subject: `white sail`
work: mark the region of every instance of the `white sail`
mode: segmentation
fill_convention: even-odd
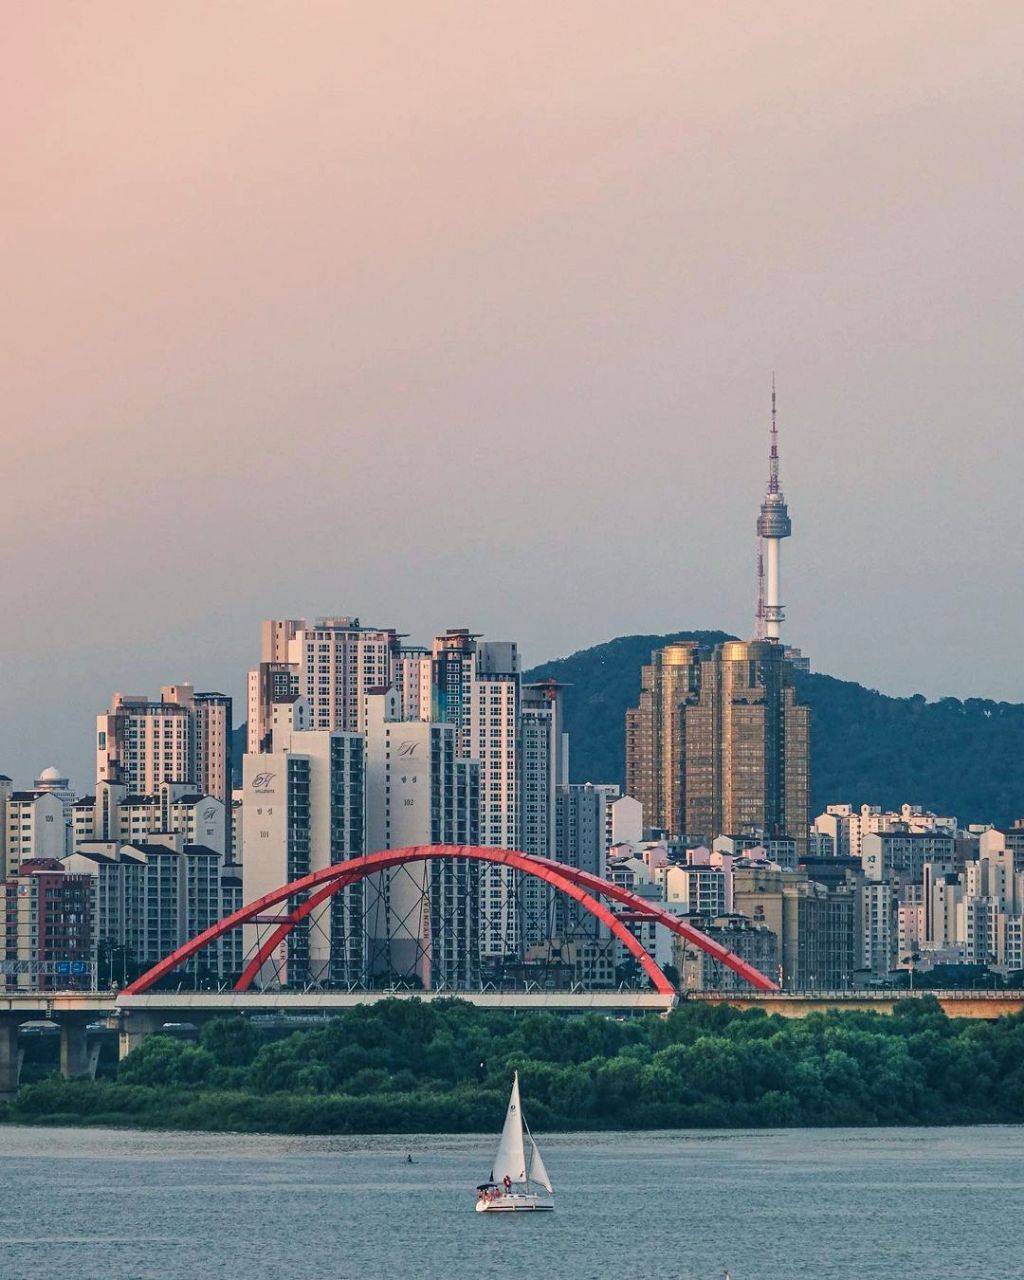
[[[530,1134],[532,1149],[530,1167],[530,1180],[545,1188],[550,1193],[554,1192],[547,1172],[535,1140]]]
[[[514,1078],[508,1109],[492,1171],[492,1182],[501,1183],[506,1176],[514,1183],[526,1181],[526,1164],[518,1074]]]

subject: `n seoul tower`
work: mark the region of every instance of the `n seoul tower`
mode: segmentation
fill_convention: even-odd
[[[781,580],[781,541],[792,534],[792,524],[779,481],[779,459],[775,380],[773,374],[771,393],[771,415],[768,488],[756,523],[759,540],[758,573],[757,637],[779,643],[781,636],[781,624],[784,619],[784,608],[780,600]]]

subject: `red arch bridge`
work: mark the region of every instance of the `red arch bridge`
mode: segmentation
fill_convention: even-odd
[[[657,993],[674,995],[674,987],[626,923],[647,921],[659,924],[737,973],[758,991],[776,991],[776,983],[694,926],[646,898],[593,874],[544,858],[527,855],[519,851],[468,845],[420,845],[381,851],[338,863],[290,882],[238,909],[175,950],[124,989],[123,995],[142,994],[177,971],[185,969],[211,945],[222,944],[227,935],[242,926],[251,926],[255,936],[233,989],[246,992],[272,965],[297,929],[307,928],[323,915],[336,895],[371,878],[379,878],[416,864],[457,863],[490,864],[540,881],[576,903],[581,915],[595,918],[624,946]]]

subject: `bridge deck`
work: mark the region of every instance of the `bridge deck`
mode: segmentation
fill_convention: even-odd
[[[162,1013],[170,1020],[190,1014],[212,1016],[216,1014],[275,1012],[327,1013],[396,998],[417,998],[427,1002],[454,997],[484,1008],[608,1013],[665,1012],[675,1006],[679,998],[650,991],[546,992],[470,992],[454,993],[363,991],[150,992],[137,995],[108,992],[0,993],[0,1015],[33,1018],[111,1017],[121,1012]],[[932,994],[950,1017],[992,1019],[1024,1011],[1024,991],[967,991],[771,993],[710,992],[688,993],[684,1001],[723,1004],[742,1009],[757,1009],[787,1017],[800,1017],[830,1009],[890,1013],[897,1004]]]

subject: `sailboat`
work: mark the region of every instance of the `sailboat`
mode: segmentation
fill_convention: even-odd
[[[507,1113],[489,1181],[478,1186],[476,1212],[505,1212],[550,1211],[554,1208],[552,1186],[535,1141],[522,1115],[518,1071],[514,1077]],[[530,1155],[527,1159],[524,1129],[530,1145]]]

